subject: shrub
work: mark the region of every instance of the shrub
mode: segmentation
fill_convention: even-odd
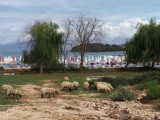
[[[134,95],[129,91],[122,87],[120,87],[115,91],[114,91],[110,97],[113,101],[119,101],[132,100],[134,97]]]
[[[68,65],[67,71],[79,71],[79,68],[75,66],[71,65],[69,67]]]
[[[58,64],[54,64],[50,65],[50,64],[46,66],[44,66],[43,71],[47,73],[55,71],[63,71],[64,69],[64,64],[60,63],[56,63]],[[32,65],[31,71],[39,71],[39,66],[38,65],[34,65],[33,67]]]
[[[107,70],[104,68],[96,68],[96,71],[101,72],[105,72]]]
[[[156,111],[160,111],[160,104],[156,104],[154,107],[154,108]]]
[[[111,98],[113,101],[121,101],[130,100],[134,99],[134,95],[129,91],[122,87],[119,87],[117,90],[112,93]]]
[[[160,81],[160,73],[158,72],[148,72],[150,73],[145,73],[141,75],[137,76],[132,79],[130,84],[132,85],[137,84],[144,82],[153,80],[157,80]]]
[[[97,80],[98,81],[105,82],[109,83],[115,88],[119,87],[117,86],[122,86],[130,84],[130,79],[128,79],[121,77],[116,78],[110,77],[104,77]]]
[[[137,85],[137,88],[141,90],[146,89],[150,89],[151,86],[153,86],[153,87],[158,85],[158,81],[156,80],[152,80],[154,81],[149,81],[141,83]]]
[[[160,87],[158,86],[151,86],[150,85],[149,90],[147,93],[147,97],[148,99],[152,99],[152,100],[160,98]]]
[[[3,71],[4,69],[4,67],[2,66],[0,66],[0,71]]]

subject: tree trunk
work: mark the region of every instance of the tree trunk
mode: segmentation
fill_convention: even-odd
[[[63,72],[65,72],[65,57],[64,60],[64,64],[63,62],[64,65]]]
[[[43,74],[43,63],[40,63],[40,74]]]
[[[155,62],[153,60],[152,62],[152,66],[151,66],[153,70]]]
[[[84,71],[83,70],[83,63],[84,53],[81,53],[81,57],[80,68],[80,72]]]

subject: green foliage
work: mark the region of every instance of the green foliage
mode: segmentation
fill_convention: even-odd
[[[158,82],[160,82],[158,80],[154,80],[152,81],[146,81],[141,83],[137,85],[137,88],[141,90],[146,89],[148,90],[147,95],[147,97],[145,98],[150,99],[154,99],[152,100],[160,98],[160,86],[158,86]]]
[[[160,81],[160,73],[158,72],[147,72],[149,73],[145,73],[135,77],[131,80],[131,85],[138,84],[144,82],[151,81],[152,80],[156,80]]]
[[[119,77],[115,78],[111,77],[104,77],[97,80],[98,81],[107,82],[111,84],[114,88],[117,88],[118,86],[122,86],[130,84],[130,79],[127,79],[123,77]]]
[[[40,72],[43,72],[43,66],[44,66],[49,63],[56,63],[58,60],[59,53],[61,44],[62,44],[62,34],[58,33],[58,25],[50,21],[49,22],[43,21],[36,21],[33,25],[29,26],[26,30],[26,34],[31,36],[29,39],[29,44],[28,44],[30,49],[24,50],[22,54],[23,54],[23,62],[26,63],[32,64],[36,64],[40,66]]]
[[[120,87],[115,91],[114,91],[110,97],[113,101],[122,101],[129,100],[129,101],[134,99],[134,95],[129,91],[122,87]]]
[[[57,71],[58,72],[62,72],[64,69],[64,64],[60,63],[55,63],[57,64],[51,64],[53,65],[50,64],[46,65],[43,69],[44,72],[47,73],[51,73]],[[38,65],[35,65],[31,67],[31,71],[38,72],[40,68],[39,67]],[[65,69],[66,69],[66,68],[65,67]]]
[[[154,100],[160,98],[160,87],[158,86],[151,86],[150,85],[149,90],[147,93],[147,98],[150,99]]]
[[[152,80],[154,81],[149,81],[143,82],[137,85],[137,88],[141,90],[146,89],[150,89],[152,87],[156,87],[158,84],[158,80]]]
[[[156,104],[155,106],[154,104],[154,108],[156,111],[160,111],[160,104]]]
[[[118,86],[133,85],[142,83],[143,85],[146,81],[147,82],[154,80],[157,80],[155,81],[160,82],[160,73],[158,72],[147,72],[149,73],[144,73],[140,75],[136,76],[132,78],[121,76],[114,78],[115,77],[111,77],[107,76],[109,77],[104,77],[97,80],[98,81],[107,82],[111,84],[114,88],[117,88]]]
[[[4,67],[2,66],[0,66],[0,71],[3,71],[4,69]]]
[[[127,42],[125,47],[126,51],[126,55],[127,57],[126,59],[128,63],[130,62],[135,63],[140,62],[147,63],[151,61],[154,63],[156,61],[160,61],[160,53],[159,55],[160,47],[160,31],[159,33],[160,28],[160,24],[156,24],[156,23],[155,19],[151,19],[149,24],[138,24],[137,27],[137,32],[136,32],[131,40],[132,41]]]
[[[96,43],[90,44],[92,43],[86,45],[86,49],[87,47],[86,52],[104,52],[119,51],[124,51],[124,48],[122,46],[118,45],[112,45],[106,44],[106,45],[98,43]],[[76,46],[71,49],[72,52],[80,52],[81,46],[79,45],[80,46]]]

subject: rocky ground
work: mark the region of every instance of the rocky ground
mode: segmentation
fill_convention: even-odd
[[[60,93],[56,98],[40,98],[40,94],[38,89],[40,89],[40,86],[32,85],[25,85],[20,87],[23,94],[23,97],[19,100],[23,103],[10,107],[7,111],[1,111],[0,114],[0,120],[160,120],[160,112],[155,112],[149,104],[142,104],[139,102],[131,101],[133,102],[115,102],[106,100],[102,100],[98,99],[88,98],[86,94],[74,95],[65,95],[64,93]],[[45,83],[44,86],[48,86],[52,84],[46,84]]]

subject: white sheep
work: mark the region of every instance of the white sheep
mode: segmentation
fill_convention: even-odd
[[[64,81],[68,81],[70,79],[68,77],[64,77]]]
[[[84,88],[88,90],[89,90],[89,83],[88,82],[84,82]]]
[[[12,89],[14,88],[10,85],[5,84],[1,86],[2,91],[5,95],[7,90],[8,89]]]
[[[61,83],[61,90],[68,89],[70,92],[73,88],[73,83],[67,82],[65,81]]]
[[[15,95],[16,99],[19,95],[19,98],[21,98],[21,93],[17,90],[15,90],[11,88],[12,89],[9,88],[7,89],[5,95],[6,93],[6,99],[7,97],[11,98],[11,94],[13,99]]]
[[[100,84],[102,83],[98,84],[97,82],[97,92],[99,93],[100,90],[105,90],[106,94],[107,92],[111,92],[111,90],[108,86],[107,84]]]
[[[95,81],[94,84],[97,90],[97,84],[104,84],[108,85],[108,86],[112,92],[113,89],[114,91],[114,89],[110,83],[103,82],[99,82]]]
[[[52,93],[53,97],[55,97],[55,95],[58,95],[58,90],[53,88],[42,88],[41,91],[41,98],[43,98],[45,94],[48,94],[48,99]]]
[[[93,80],[89,77],[86,77],[86,81],[88,82]]]
[[[75,81],[73,83],[73,88],[77,89],[79,86],[79,82]]]

